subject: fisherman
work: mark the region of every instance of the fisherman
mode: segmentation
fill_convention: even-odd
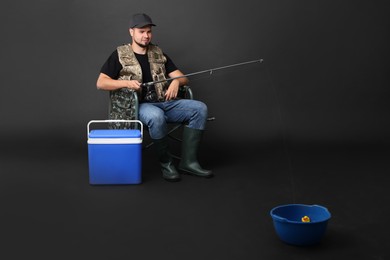
[[[207,178],[213,177],[212,171],[203,169],[198,162],[197,155],[200,141],[204,132],[208,114],[207,105],[200,101],[189,99],[178,99],[178,92],[180,87],[188,84],[189,80],[176,66],[170,57],[163,52],[157,45],[152,44],[152,27],[156,26],[148,15],[143,13],[139,13],[132,16],[129,25],[129,33],[132,39],[131,43],[117,47],[108,58],[101,68],[97,81],[97,89],[110,91],[111,107],[110,119],[134,119],[133,101],[131,97],[132,91],[136,91],[140,96],[139,115],[139,120],[149,128],[149,133],[156,147],[163,178],[168,181],[180,181],[180,175],[173,163],[173,159],[169,152],[168,133],[167,123],[184,123],[183,138],[181,150],[181,158],[178,168],[181,172]],[[140,86],[144,82],[158,81],[169,78],[176,78],[172,80],[160,82],[147,87]]]

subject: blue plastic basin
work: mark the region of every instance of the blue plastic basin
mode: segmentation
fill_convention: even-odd
[[[331,215],[327,208],[317,205],[291,204],[274,207],[270,212],[271,217],[272,217],[275,230],[279,238],[284,242],[288,244],[302,246],[313,245],[320,242],[326,232],[328,221],[331,217]],[[301,218],[307,215],[310,219],[310,222],[303,222]]]

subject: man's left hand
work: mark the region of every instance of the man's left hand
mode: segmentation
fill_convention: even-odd
[[[165,94],[165,100],[174,100],[177,96],[179,88],[179,81],[175,80],[173,80],[169,86]]]

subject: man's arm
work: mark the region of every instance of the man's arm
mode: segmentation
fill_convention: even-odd
[[[107,75],[103,73],[100,73],[96,83],[97,89],[104,90],[109,90],[107,91],[116,90],[122,88],[127,88],[132,89],[136,91],[140,91],[140,84],[141,83],[136,80],[119,80],[113,79]]]
[[[167,100],[175,99],[177,96],[180,85],[181,86],[187,85],[189,82],[188,78],[186,77],[181,77],[183,78],[179,78],[172,80],[165,94],[166,101]],[[175,70],[168,74],[169,78],[179,77],[185,75],[179,70]]]
[[[182,78],[179,78],[172,81],[178,80],[179,86],[183,86],[188,84],[189,83],[189,79],[186,77],[182,77],[180,76],[184,76],[184,75],[180,70],[176,70],[168,74],[169,78],[171,78],[180,77]]]

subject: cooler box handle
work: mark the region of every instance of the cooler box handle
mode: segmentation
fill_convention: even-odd
[[[129,120],[119,119],[117,120],[113,119],[111,120],[91,120],[87,125],[87,136],[89,136],[90,130],[90,125],[94,123],[106,123],[121,122],[138,123],[140,124],[141,130],[141,139],[143,139],[143,125],[141,121],[139,120]]]

